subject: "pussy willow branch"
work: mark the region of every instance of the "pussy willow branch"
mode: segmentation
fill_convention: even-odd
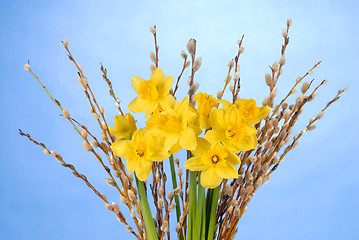
[[[234,103],[238,96],[240,88],[240,79],[239,79],[235,81],[234,82],[234,88],[232,93],[233,95],[233,103]],[[234,62],[235,62],[235,72],[236,72],[238,67],[238,63],[239,57],[241,53],[240,51],[242,44],[244,36],[243,34],[242,37],[240,41],[239,40],[238,52]]]
[[[110,94],[114,99],[116,103],[116,105],[118,109],[121,114],[121,115],[125,115],[124,114],[121,108],[119,103],[119,99],[115,96],[115,93],[113,89],[112,84],[108,77],[107,76],[107,69],[103,67],[102,63],[101,66],[101,70],[103,74],[103,78],[106,82],[108,85],[110,89],[109,92]]]
[[[84,74],[82,68],[79,67],[79,66],[72,55],[67,45],[63,45],[67,51],[69,55],[69,59],[74,63],[79,72],[79,74],[81,78],[86,80],[86,82],[82,80],[82,84],[84,88],[86,93],[87,93],[87,89],[89,91],[92,97],[92,100],[88,94],[85,94],[91,106],[91,107],[95,114],[97,114],[96,110],[92,102],[93,101],[95,104],[105,124],[105,128],[101,123],[100,119],[96,119],[105,137],[105,139],[110,146],[113,141],[110,131],[109,133],[109,130],[108,125],[104,116],[104,113],[101,111],[96,99],[92,91],[90,86],[87,81],[87,79]],[[116,170],[119,172],[120,168],[127,178],[128,177],[126,173],[126,171],[121,159],[116,157],[111,149],[110,149],[113,159],[117,159],[119,161],[115,161]],[[140,207],[137,202],[136,200],[135,202],[135,206],[139,214],[141,214],[141,212]],[[137,219],[134,219],[134,220],[139,231],[141,234],[141,228],[139,227]],[[128,204],[128,205],[131,211],[133,209],[132,208],[131,204]],[[127,191],[125,191],[126,198],[128,198],[129,199]],[[130,188],[133,188],[132,183],[130,183]],[[120,178],[122,184],[123,186],[123,180]],[[115,181],[112,176],[111,178],[114,182]],[[108,135],[109,137],[106,136]],[[142,217],[141,215],[139,216]]]
[[[92,152],[105,170],[111,179],[114,183],[117,190],[122,194],[120,189],[109,168],[103,163],[102,159],[92,147],[90,151],[91,152]],[[42,83],[36,75],[30,70],[29,70],[31,74],[35,77],[40,84],[50,97],[53,102],[63,111],[64,110],[58,100],[55,100],[47,89]],[[67,118],[67,119],[72,125],[76,131],[82,138],[86,143],[90,145],[90,143],[86,137],[82,136],[82,135],[74,123],[71,117]],[[125,191],[125,195],[128,200],[128,203],[127,205],[131,211],[132,208],[127,191]],[[137,219],[135,219],[135,222],[139,232],[141,234],[141,229],[138,224]],[[139,207],[137,204],[137,209],[139,213],[141,212]],[[124,186],[122,177],[120,179],[123,186]],[[142,240],[142,235],[140,234],[141,238]]]
[[[184,61],[182,69],[180,75],[178,76],[176,84],[172,95],[175,96],[175,95],[177,91],[179,86],[179,82],[185,69],[186,69],[187,55],[184,59]]]
[[[93,190],[96,195],[101,198],[101,199],[105,204],[109,204],[106,197],[102,194],[90,183],[85,175],[81,174],[77,171],[73,165],[66,163],[60,155],[54,152],[49,150],[43,143],[40,143],[33,139],[29,134],[25,133],[20,129],[19,130],[19,134],[28,138],[30,141],[46,150],[48,154],[53,154],[57,161],[61,163],[64,167],[71,169],[74,175],[84,181],[89,188]],[[115,213],[115,215],[119,218],[120,222],[124,223],[127,226],[129,226],[125,218],[120,210],[119,209],[117,213],[113,207],[112,207],[111,211]],[[142,239],[133,231],[132,234],[138,239]]]

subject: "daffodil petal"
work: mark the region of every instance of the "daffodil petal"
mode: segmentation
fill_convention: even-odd
[[[188,110],[189,104],[189,100],[187,95],[182,101],[176,104],[174,111],[176,112],[177,118],[183,122],[186,122],[187,118],[186,114]]]
[[[148,100],[143,99],[139,96],[137,97],[133,100],[130,103],[128,107],[128,109],[136,113],[140,112],[145,111],[148,104]]]
[[[203,115],[199,115],[199,125],[201,129],[209,129],[210,127],[210,122],[208,117]]]
[[[175,144],[170,148],[169,153],[173,155],[174,154],[180,151],[182,148],[179,144],[180,143],[177,143]]]
[[[202,156],[204,152],[205,152],[211,149],[211,145],[206,139],[199,137],[197,139],[197,146],[195,150],[192,150],[192,152],[194,155],[195,156]]]
[[[111,149],[112,149],[115,155],[121,158],[127,159],[132,157],[133,155],[132,147],[129,140],[117,140],[111,145]]]
[[[150,174],[152,167],[152,162],[150,161],[139,161],[139,164],[135,171],[136,175],[140,181],[144,181],[147,180]]]
[[[152,145],[152,149],[154,149],[154,150],[150,158],[151,161],[162,161],[168,158],[169,156],[169,155],[168,151],[165,151],[161,146],[159,149],[159,146],[156,147]]]
[[[239,106],[243,105],[241,104],[247,100],[248,99],[237,99],[235,102],[236,107],[239,108],[241,107]]]
[[[255,149],[258,144],[257,136],[255,135],[249,135],[244,138],[243,138],[238,147],[238,150],[241,151],[247,151],[253,149]]]
[[[223,132],[226,128],[226,124],[224,118],[225,113],[223,109],[213,109],[210,114],[210,119],[212,127],[215,130],[223,130]]]
[[[173,77],[169,76],[167,77],[166,77],[161,81],[158,83],[158,92],[159,96],[165,96],[169,94],[171,87],[171,86],[173,82]]]
[[[202,171],[201,178],[201,184],[203,187],[210,188],[215,188],[220,185],[221,181],[222,183],[223,178],[218,175],[215,169],[211,168],[209,168],[207,169]]]
[[[148,101],[146,109],[145,118],[146,118],[155,111],[158,106],[158,102],[156,101]]]
[[[139,163],[140,160],[138,156],[134,155],[132,156],[134,157],[128,158],[126,160],[126,165],[128,170],[132,172],[135,172]]]
[[[152,80],[156,83],[157,87],[159,83],[160,84],[165,78],[165,76],[161,69],[157,68],[154,70],[153,70],[150,76],[150,80]]]
[[[196,157],[197,156],[190,158],[184,163],[184,167],[187,169],[189,169],[191,171],[202,171],[208,169],[208,165],[207,167],[202,161],[202,158],[200,156]]]
[[[264,106],[260,108],[259,107],[259,112],[258,114],[251,124],[256,124],[258,123],[263,119],[267,117],[271,109],[269,106]]]
[[[141,81],[145,81],[143,79],[137,76],[133,76],[132,79],[132,80],[131,84],[135,91],[137,92],[138,90],[139,84],[140,86]]]
[[[218,100],[220,104],[221,102],[223,109],[227,112],[230,108],[232,105],[229,101],[223,100]]]
[[[132,138],[132,142],[141,142],[144,137],[144,136],[146,132],[146,130],[144,129],[137,129],[134,134]]]
[[[238,176],[238,172],[237,168],[234,165],[226,163],[217,169],[217,173],[220,177],[228,179],[235,178],[239,177]]]
[[[189,150],[193,150],[195,149],[197,145],[197,141],[195,133],[190,127],[187,127],[181,131],[180,134],[179,142],[180,146],[184,148],[185,149]]]
[[[123,133],[119,131],[115,128],[108,126],[109,130],[111,134],[114,134],[117,139],[125,139],[124,135]]]
[[[228,154],[226,158],[227,161],[234,165],[240,164],[241,162],[238,156],[232,152],[228,152]]]
[[[226,140],[226,137],[224,131],[216,130],[209,130],[205,135],[205,139],[212,144],[213,144],[218,141],[222,141]]]
[[[173,96],[169,94],[166,96],[161,96],[158,98],[158,102],[161,109],[164,110],[166,109],[166,105],[167,106],[171,108],[175,105],[176,102]]]
[[[169,150],[172,146],[178,142],[178,140],[179,136],[175,134],[168,134],[166,137],[166,138],[164,142],[164,148],[167,150]]]
[[[227,123],[231,122],[235,122],[236,123],[240,121],[239,114],[238,110],[236,106],[232,105],[226,113],[224,117],[224,118]]]

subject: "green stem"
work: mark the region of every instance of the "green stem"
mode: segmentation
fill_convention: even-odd
[[[136,174],[135,173],[135,177],[139,195],[140,199],[141,205],[142,214],[144,219],[145,225],[147,232],[147,239],[150,240],[158,240],[158,237],[153,220],[149,206],[145,190],[144,185],[144,183],[137,178]]]
[[[188,234],[187,239],[190,240],[199,240],[195,238],[194,239],[194,234],[193,232],[195,224],[194,220],[195,220],[196,207],[197,203],[197,189],[196,172],[194,171],[190,171],[190,182],[189,189],[190,187],[189,194],[189,205],[188,224]]]
[[[219,186],[214,189],[213,190],[212,202],[211,207],[210,215],[210,219],[208,231],[207,240],[213,240],[215,227],[216,221],[216,213],[218,201],[219,187]]]
[[[171,173],[172,179],[173,189],[176,189],[177,187],[176,174],[174,164],[174,159],[172,154],[169,158],[170,162]],[[180,210],[179,198],[178,195],[175,195],[176,209],[177,222],[181,221],[180,220],[181,211]],[[180,240],[182,240],[183,239],[182,230],[181,231],[180,236]]]
[[[207,237],[208,234],[209,224],[210,220],[209,216],[210,216],[212,201],[213,195],[213,189],[209,189],[207,190],[206,205],[206,215],[207,213],[206,220],[206,229],[205,227],[206,232],[205,233]]]
[[[205,221],[203,221],[203,217],[205,213],[204,208],[205,210],[205,191],[204,187],[200,184],[200,177],[201,173],[199,171],[198,176],[198,204],[197,206],[195,220],[196,218],[195,224],[196,222],[196,227],[194,228],[195,238],[193,239],[202,239],[202,235],[206,234],[202,230],[205,225]]]

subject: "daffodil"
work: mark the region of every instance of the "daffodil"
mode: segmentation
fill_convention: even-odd
[[[131,140],[118,140],[111,145],[111,148],[115,154],[117,156],[121,158],[126,159],[126,163],[128,170],[135,173],[139,180],[144,181],[149,177],[152,167],[152,161],[162,161],[169,157],[168,152],[163,149],[152,135],[149,135],[145,129],[139,129],[135,131],[135,132]]]
[[[269,106],[257,107],[256,102],[255,100],[251,99],[237,99],[234,104],[237,108],[239,111],[240,117],[240,121],[243,123],[247,123],[251,125],[259,123],[261,120],[267,117],[271,109]],[[228,111],[231,106],[233,106],[234,105],[229,102],[224,100],[221,100],[222,105],[225,111]]]
[[[150,133],[158,138],[163,138],[163,145],[165,149],[170,150],[174,145],[177,152],[181,148],[189,150],[194,150],[197,144],[196,137],[200,132],[196,133],[194,129],[190,127],[189,121],[195,117],[195,112],[191,111],[188,96],[186,96],[184,100],[177,102],[173,109],[167,106],[164,111],[159,112],[157,111],[150,117],[146,123],[146,129],[148,129]],[[171,153],[174,153],[174,150],[172,149]]]
[[[173,106],[175,102],[174,97],[170,93],[170,89],[173,81],[173,77],[166,77],[160,68],[156,68],[152,73],[149,80],[145,80],[141,78],[136,76],[132,77],[132,86],[139,96],[138,96],[129,104],[128,109],[136,113],[146,111],[145,117],[147,118],[152,113],[157,109],[164,110],[166,106]]]
[[[202,171],[201,176],[201,186],[208,188],[214,188],[220,185],[224,177],[226,179],[237,178],[238,176],[238,170],[234,165],[240,164],[240,160],[239,157],[221,143],[218,141],[213,142],[208,140],[204,138],[197,138],[197,148],[191,152],[193,153],[194,157],[190,158],[184,163],[184,167],[192,171]]]
[[[205,138],[212,139],[212,141],[217,140],[222,142],[234,152],[243,151],[247,151],[256,147],[258,143],[256,133],[257,133],[256,129],[252,126],[246,123],[242,123],[240,113],[236,106],[232,105],[227,112],[223,109],[213,109],[210,115],[211,123],[213,130],[208,131]]]
[[[114,134],[117,139],[119,140],[124,139],[129,140],[137,129],[136,125],[136,121],[130,113],[128,113],[124,116],[120,115],[115,116],[114,121],[114,123],[115,127],[109,127],[110,133]]]
[[[214,107],[218,107],[219,103],[218,102],[212,95],[208,95],[205,93],[200,92],[195,95],[194,100],[196,100],[198,105],[197,106],[197,114],[198,118],[199,126],[202,129],[209,129],[210,127],[210,123],[209,116],[210,112]]]

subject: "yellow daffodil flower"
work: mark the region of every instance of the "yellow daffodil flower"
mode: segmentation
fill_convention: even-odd
[[[175,147],[177,151],[182,148],[189,150],[194,150],[197,144],[196,137],[196,133],[189,125],[189,121],[195,117],[195,112],[191,111],[190,112],[188,96],[186,96],[184,100],[177,102],[173,109],[167,106],[164,111],[160,112],[157,111],[150,117],[146,123],[146,129],[148,129],[150,133],[158,138],[164,138],[163,146],[167,151],[171,149],[174,145],[179,144],[180,147]]]
[[[252,99],[237,99],[234,105],[239,109],[240,119],[242,123],[247,123],[251,125],[259,123],[261,120],[267,117],[271,109],[269,106],[257,107],[256,102],[256,101]],[[220,100],[225,111],[228,111],[231,106],[234,106],[229,102],[224,100]]]
[[[205,93],[198,92],[193,99],[197,101],[197,114],[198,118],[199,126],[202,129],[208,129],[211,127],[209,117],[210,112],[214,107],[218,107],[219,103],[218,102],[212,95],[208,95]]]
[[[147,133],[145,129],[139,129],[135,131],[135,132],[131,140],[118,140],[111,145],[111,148],[115,154],[117,156],[121,158],[126,159],[126,163],[128,170],[135,173],[139,180],[144,181],[149,177],[152,167],[152,161],[162,161],[169,157],[168,152],[164,150],[162,146],[158,144],[155,138]]]
[[[256,129],[252,126],[246,123],[242,123],[240,113],[236,106],[232,105],[227,112],[223,109],[212,109],[210,116],[211,123],[213,130],[208,131],[205,138],[213,140],[211,141],[217,140],[222,142],[234,152],[243,151],[247,151],[256,147],[258,143],[256,133],[257,133]]]
[[[223,179],[238,178],[238,170],[234,165],[240,164],[240,160],[238,156],[232,152],[222,144],[218,141],[210,142],[206,139],[202,138],[197,138],[197,147],[193,152],[194,157],[190,158],[184,163],[184,167],[192,171],[202,171],[201,176],[201,186],[208,188],[214,188],[220,185]]]
[[[114,134],[117,139],[119,140],[124,139],[129,140],[137,129],[136,125],[136,121],[130,113],[128,113],[124,116],[120,115],[115,116],[114,121],[114,123],[115,127],[109,127],[110,133]]]
[[[170,93],[170,89],[173,81],[173,77],[166,77],[160,68],[156,68],[152,73],[149,80],[144,80],[141,78],[136,76],[132,77],[132,86],[139,96],[137,97],[129,104],[128,109],[136,113],[146,111],[145,117],[147,118],[152,113],[157,109],[164,110],[167,105],[171,107],[174,105],[175,101],[174,97]]]

